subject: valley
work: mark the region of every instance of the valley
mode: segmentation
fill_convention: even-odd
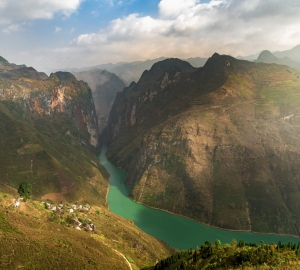
[[[294,235],[298,235],[299,181],[298,163],[299,147],[298,139],[299,89],[300,85],[299,72],[286,66],[271,64],[252,63],[235,59],[229,56],[214,54],[206,63],[203,68],[195,69],[186,62],[176,59],[169,59],[156,63],[150,70],[145,72],[137,84],[133,84],[117,95],[106,129],[102,133],[109,146],[107,157],[115,164],[128,172],[126,183],[131,189],[130,196],[137,202],[191,218],[206,224],[226,229]]]
[[[125,185],[126,173],[113,165],[105,158],[106,146],[104,146],[99,157],[101,163],[106,169],[110,175],[110,187],[107,201],[109,206],[110,211],[122,217],[133,221],[135,225],[145,232],[164,241],[169,245],[180,250],[187,250],[191,248],[195,249],[201,243],[207,241],[214,242],[217,238],[223,243],[230,243],[232,239],[241,240],[248,243],[254,243],[258,244],[262,241],[267,244],[280,242],[285,243],[292,242],[297,244],[299,241],[299,237],[283,236],[272,234],[259,234],[248,232],[223,230],[219,228],[210,227],[190,219],[157,209],[151,208],[135,202],[129,198],[130,193],[130,189]]]
[[[299,181],[299,144],[300,86],[299,71],[284,65],[248,62],[215,53],[201,68],[196,68],[187,62],[174,58],[158,61],[150,69],[143,72],[141,78],[127,86],[114,74],[98,69],[78,73],[58,72],[47,75],[27,66],[11,64],[2,57],[0,63],[0,146],[0,217],[2,221],[0,232],[3,258],[0,264],[2,268],[13,269],[19,266],[29,270],[37,262],[43,268],[61,266],[74,269],[138,269],[151,266],[178,250],[196,249],[206,241],[213,243],[218,239],[228,245],[233,239],[254,243],[299,243],[299,225],[298,212],[300,208]],[[24,182],[32,184],[32,198],[17,207],[13,207],[19,185]],[[91,211],[84,213],[57,210],[58,205],[87,205]],[[80,220],[91,220],[98,230],[91,232],[79,231],[74,224]],[[55,210],[46,209],[42,201],[55,206]],[[72,254],[65,260],[64,254]],[[40,251],[36,255],[36,245]]]

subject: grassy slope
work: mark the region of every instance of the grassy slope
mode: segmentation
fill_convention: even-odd
[[[122,132],[112,144],[108,155],[111,160],[129,171],[128,183],[133,186],[132,197],[142,203],[191,217],[204,223],[224,228],[299,235],[299,212],[300,206],[299,183],[299,169],[297,163],[300,157],[300,146],[298,141],[300,104],[299,89],[300,85],[299,72],[285,66],[249,63],[245,61],[239,61],[226,56],[220,56],[208,62],[207,66],[185,77],[177,83],[172,83],[162,91],[159,87],[161,80],[155,81],[148,88],[158,93],[151,102],[143,102],[136,110],[137,124]],[[126,92],[123,101],[131,102],[136,95],[145,96],[146,87]]]
[[[0,136],[1,140],[0,166],[0,182],[18,189],[19,184],[24,181],[28,181],[32,183],[34,197],[40,197],[49,193],[54,193],[61,194],[67,199],[73,201],[86,201],[90,203],[105,204],[105,200],[106,190],[108,186],[107,180],[108,176],[96,157],[86,149],[78,144],[76,140],[70,136],[59,132],[59,121],[64,121],[60,118],[47,121],[46,123],[43,119],[30,123],[27,119],[23,120],[11,106],[4,103],[0,104],[1,132]],[[61,125],[68,125],[62,122]]]
[[[117,251],[127,257],[134,269],[153,264],[157,259],[165,257],[171,254],[173,250],[154,238],[149,236],[138,229],[129,221],[121,218],[113,214],[103,207],[93,207],[89,213],[81,214],[87,218],[91,219],[97,228],[95,233],[89,233],[59,224],[67,215],[59,217],[53,218],[49,210],[44,209],[43,205],[38,201],[32,201],[22,202],[20,208],[13,208],[12,205],[14,201],[11,195],[4,193],[0,193],[0,252],[1,256],[0,265],[0,269],[14,269],[18,268],[27,269],[127,269],[129,268],[124,258],[117,254]]]

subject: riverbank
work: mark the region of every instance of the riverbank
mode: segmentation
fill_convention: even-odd
[[[281,234],[265,232],[257,232],[250,230],[237,230],[227,229],[211,225],[206,224],[199,221],[186,216],[181,215],[176,213],[171,212],[167,210],[149,206],[136,201],[128,197],[128,198],[136,203],[144,206],[148,208],[165,212],[169,214],[177,216],[188,219],[192,221],[196,222],[204,226],[205,226],[216,229],[232,232],[244,232],[256,234],[260,235],[276,235],[285,237],[291,237],[298,238],[300,242],[300,237],[296,235]]]
[[[300,239],[296,236],[289,236],[274,234],[266,234],[247,231],[241,231],[218,228],[200,223],[200,222],[165,210],[152,208],[136,202],[129,198],[130,191],[125,184],[126,174],[124,171],[116,167],[107,160],[102,151],[100,159],[101,163],[106,169],[110,175],[109,180],[109,188],[106,202],[109,206],[110,211],[129,220],[133,221],[135,225],[150,235],[162,240],[170,246],[180,250],[195,248],[201,245],[206,241],[214,242],[218,239],[223,243],[230,243],[232,239],[241,240],[245,242],[260,243],[262,239],[266,243],[276,243],[279,241],[285,243],[289,242],[298,243]]]

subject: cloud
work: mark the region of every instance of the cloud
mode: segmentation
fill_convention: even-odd
[[[13,32],[17,32],[22,31],[21,25],[19,24],[13,24],[9,26],[4,29],[3,28],[3,32],[9,34]]]
[[[161,56],[186,58],[199,56],[208,57],[215,52],[234,55],[245,55],[259,52],[264,49],[275,50],[289,49],[300,43],[299,28],[300,1],[296,0],[212,0],[206,3],[199,0],[161,0],[158,6],[158,13],[156,17],[146,16],[139,14],[133,14],[111,21],[107,27],[92,33],[84,33],[73,40],[68,47],[58,48],[52,52],[60,62],[52,62],[52,66],[70,66],[77,67],[109,62],[144,60]]]
[[[69,16],[77,10],[83,0],[21,0],[0,0],[0,23],[8,23],[22,21],[26,20],[45,19],[51,19],[56,13],[60,13],[64,16]]]

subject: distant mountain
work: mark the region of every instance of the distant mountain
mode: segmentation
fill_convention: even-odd
[[[124,82],[114,74],[105,70],[97,69],[92,69],[92,70],[77,72],[73,72],[74,76],[79,80],[82,80],[88,83],[92,90],[93,100],[94,98],[95,108],[97,113],[98,121],[99,132],[103,131],[102,130],[107,124],[108,117],[113,103],[117,92],[119,92],[123,90],[125,86]]]
[[[300,44],[296,46],[289,50],[283,51],[279,51],[272,53],[276,56],[280,58],[288,57],[294,61],[296,61],[300,62]]]
[[[161,57],[155,59],[143,61],[127,62],[120,62],[115,64],[109,63],[90,67],[86,67],[79,69],[63,69],[66,71],[72,72],[76,72],[87,71],[93,69],[104,69],[108,71],[113,73],[123,80],[127,87],[132,81],[137,82],[145,70],[149,70],[155,63],[166,59],[165,57]],[[206,58],[195,57],[197,58],[189,58],[185,60],[193,66],[196,67],[202,67],[208,59]]]
[[[273,55],[281,59],[282,59],[286,57],[293,61],[300,62],[300,44],[289,50],[284,51],[280,51],[272,52]],[[240,56],[240,55],[236,57],[238,59],[252,61],[258,60],[257,59],[262,52],[258,52],[258,53],[246,56]]]
[[[279,64],[281,65],[285,65],[289,66],[298,70],[300,70],[300,62],[297,62],[292,60],[288,57],[286,56],[283,58],[279,58],[277,57],[269,51],[265,50],[261,52],[261,53],[257,59],[256,62],[271,63]]]
[[[261,52],[258,52],[258,53],[246,56],[242,56],[240,55],[235,58],[237,59],[251,61],[252,61],[256,60],[259,55]]]
[[[138,82],[132,84],[117,95],[110,114],[108,125],[102,134],[109,147],[107,157],[114,163],[128,172],[127,183],[131,189],[131,197],[136,201],[152,207],[159,208],[194,219],[209,225],[228,229],[300,235],[300,222],[298,218],[300,210],[299,174],[300,146],[299,142],[300,124],[300,72],[286,66],[237,60],[230,56],[214,54],[202,68],[194,68],[189,63],[176,59],[167,59],[154,64],[149,71],[145,71]]]

